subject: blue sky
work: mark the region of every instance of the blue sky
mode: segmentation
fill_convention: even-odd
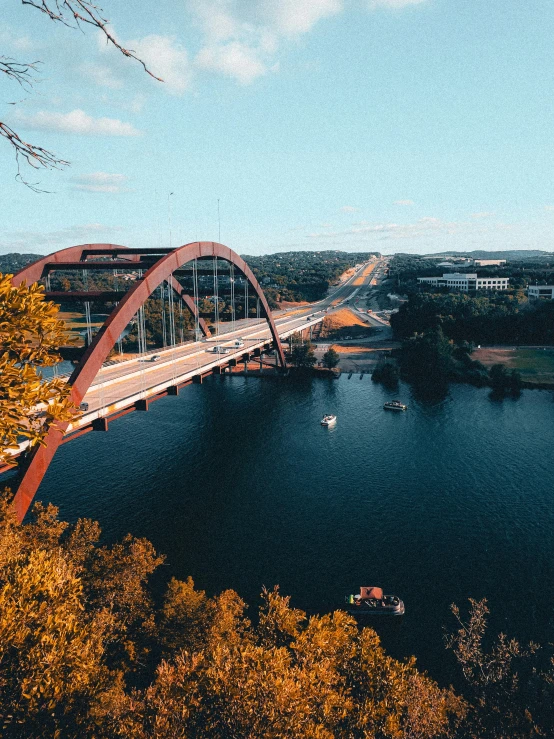
[[[169,195],[173,244],[218,239],[217,207],[220,200],[221,240],[243,255],[303,249],[397,252],[521,248],[553,250],[554,202],[554,6],[550,0],[262,0],[166,0],[102,1],[116,38],[139,54],[164,83],[151,80],[137,63],[108,48],[98,32],[65,29],[17,0],[4,0],[0,54],[24,61],[42,60],[41,81],[29,95],[3,79],[0,119],[11,125],[23,138],[52,150],[72,164],[62,172],[23,173],[51,193],[36,194],[13,180],[17,171],[10,147],[0,138],[1,190],[0,253],[15,251],[47,252],[78,243],[110,242],[134,246],[169,244]]]

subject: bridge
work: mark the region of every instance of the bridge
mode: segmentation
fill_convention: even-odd
[[[139,249],[110,244],[90,244],[72,247],[50,254],[19,271],[13,278],[13,286],[44,280],[47,299],[82,302],[90,325],[90,302],[103,302],[113,306],[110,314],[94,338],[88,328],[89,344],[73,372],[67,378],[73,403],[82,410],[71,423],[56,424],[48,430],[45,445],[29,449],[26,441],[11,451],[13,458],[20,457],[19,480],[14,500],[18,520],[22,521],[58,447],[90,431],[107,431],[111,422],[134,410],[147,411],[150,403],[164,396],[177,395],[180,389],[193,382],[201,383],[206,375],[226,373],[243,362],[246,372],[247,363],[255,358],[261,365],[275,366],[275,372],[286,368],[282,341],[299,332],[305,334],[322,321],[327,311],[336,308],[359,290],[361,269],[325,299],[304,309],[271,312],[261,287],[245,261],[228,247],[215,242],[195,242],[172,249]],[[159,294],[164,315],[164,349],[147,350],[144,308],[146,300]],[[124,361],[110,362],[108,357],[133,322],[137,329],[138,353]],[[57,292],[49,290],[51,274],[65,272],[82,275],[83,290]],[[88,271],[114,274],[115,290],[88,290]],[[199,314],[199,301],[208,289],[215,310],[211,330]],[[194,341],[184,341],[183,310],[189,311],[194,324]],[[230,321],[220,321],[219,306],[222,293],[230,303]],[[131,288],[125,291],[117,289],[121,272],[132,275]],[[237,304],[244,317],[237,318]],[[3,467],[1,473],[14,467]]]

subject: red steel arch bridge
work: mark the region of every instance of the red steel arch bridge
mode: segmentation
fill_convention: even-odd
[[[146,411],[153,400],[169,395],[177,395],[180,388],[209,374],[220,374],[240,362],[246,362],[253,357],[284,370],[286,365],[281,341],[300,331],[307,332],[323,320],[326,310],[352,296],[354,277],[339,287],[329,298],[300,311],[272,313],[261,288],[246,262],[230,248],[216,242],[194,242],[175,248],[132,248],[110,244],[87,244],[60,250],[25,267],[12,277],[14,286],[44,280],[47,299],[58,301],[77,301],[84,304],[87,323],[88,345],[67,381],[71,388],[72,401],[81,411],[71,423],[56,424],[48,430],[45,445],[29,449],[27,441],[10,451],[20,462],[14,503],[18,520],[22,521],[59,446],[91,430],[107,431],[110,422],[134,410]],[[147,300],[154,295],[160,296],[163,315],[163,349],[147,350],[144,307]],[[125,361],[107,362],[115,346],[121,348],[121,338],[131,322],[136,326],[138,354]],[[50,277],[64,272],[79,273],[84,290],[58,292],[50,290]],[[100,302],[114,307],[94,337],[90,327],[90,304]],[[110,272],[115,276],[110,290],[88,289],[89,273]],[[213,334],[199,313],[198,305],[202,294],[209,294],[214,307]],[[194,325],[194,340],[184,341],[182,311],[189,311]],[[229,320],[222,322],[219,308],[222,293],[230,308]],[[131,285],[127,290],[118,290],[122,285]],[[122,274],[132,278],[124,283]],[[238,319],[237,303],[243,317]]]

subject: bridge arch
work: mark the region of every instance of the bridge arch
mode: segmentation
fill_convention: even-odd
[[[253,288],[262,306],[282,368],[286,366],[284,354],[277,330],[265,296],[254,275],[244,260],[228,247],[216,242],[194,242],[176,248],[160,257],[133,286],[119,302],[91,342],[68,381],[71,386],[71,400],[78,407],[120,335],[136,313],[154,291],[165,281],[172,280],[174,272],[192,260],[212,257],[221,259],[237,267]],[[59,423],[51,426],[45,440],[45,445],[38,446],[30,454],[23,467],[14,500],[15,509],[18,520],[22,521],[55,454],[70,423]],[[14,275],[14,284],[20,284],[23,279],[34,281],[41,278],[47,264],[57,261],[61,263],[69,256],[80,260],[87,250],[100,246],[110,250],[125,249],[114,245],[85,245],[78,247],[71,247],[44,258]],[[82,269],[86,269],[86,260]]]

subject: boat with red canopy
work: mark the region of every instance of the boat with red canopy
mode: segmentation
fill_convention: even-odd
[[[374,586],[365,586],[360,588],[360,593],[356,595],[353,594],[346,596],[347,612],[355,617],[374,616],[402,616],[405,612],[404,602],[397,596],[393,595],[385,595],[382,588]]]

